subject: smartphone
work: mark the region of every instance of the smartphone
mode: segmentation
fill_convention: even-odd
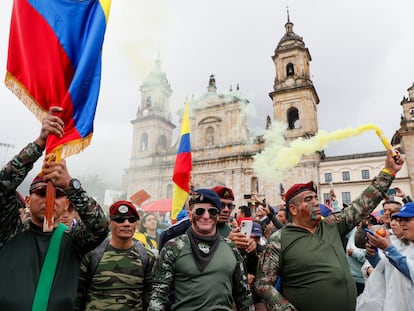
[[[244,194],[244,199],[251,199],[252,197],[252,195],[250,194]]]
[[[252,230],[253,225],[253,221],[251,220],[242,220],[240,226],[240,232],[244,233],[247,238],[250,238]]]
[[[375,235],[373,231],[367,228],[364,228],[365,233],[368,234]]]
[[[396,193],[396,188],[390,188],[387,192],[388,195],[395,195]]]
[[[365,228],[364,229],[364,230],[366,234],[375,235],[373,231],[369,229]],[[370,246],[377,252],[378,252],[378,248],[375,246]]]

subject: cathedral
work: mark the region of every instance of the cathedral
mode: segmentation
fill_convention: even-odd
[[[266,198],[267,202],[272,205],[282,203],[280,193],[295,183],[312,180],[317,183],[320,200],[324,202],[329,199],[329,190],[334,190],[340,203],[348,203],[357,197],[383,167],[386,151],[328,157],[321,151],[304,156],[296,166],[283,176],[283,180],[273,181],[262,179],[253,170],[254,156],[264,150],[266,142],[263,136],[251,135],[247,126],[246,106],[250,103],[248,99],[242,95],[238,87],[234,90],[220,92],[216,86],[215,75],[210,75],[208,83],[207,92],[201,96],[190,100],[190,132],[193,167],[192,178],[194,189],[224,185],[233,189],[236,205],[247,204],[242,195],[254,192]],[[177,127],[172,122],[169,102],[173,90],[157,59],[152,71],[140,87],[141,99],[135,118],[131,122],[133,126],[133,136],[130,162],[124,173],[122,190],[128,198],[143,188],[151,197],[150,201],[172,197],[173,189],[172,177],[179,141],[173,141],[173,130]],[[306,139],[315,136],[318,131],[318,111],[319,97],[311,79],[310,67],[311,55],[302,38],[293,31],[293,24],[289,19],[285,26],[285,32],[278,43],[272,57],[275,68],[275,75],[273,89],[269,94],[273,104],[273,120],[283,122],[288,125],[284,135],[287,143],[301,137]],[[414,194],[414,154],[411,149],[414,144],[414,83],[408,90],[408,97],[404,97],[401,103],[402,108],[401,125],[392,139],[392,145],[405,155],[406,162],[392,185],[401,188],[407,194]],[[273,122],[269,115],[264,127],[269,128]]]

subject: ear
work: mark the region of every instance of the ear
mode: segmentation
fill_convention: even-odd
[[[30,201],[31,203],[30,197],[31,196],[27,195],[25,197],[25,203],[26,207],[30,209]]]
[[[69,199],[66,198],[65,202],[64,211],[67,212],[70,204]]]
[[[189,211],[188,209],[187,216],[190,221],[192,221],[193,215],[192,209],[190,209]]]
[[[289,211],[291,216],[296,216],[298,211],[296,206],[292,204],[289,204]]]

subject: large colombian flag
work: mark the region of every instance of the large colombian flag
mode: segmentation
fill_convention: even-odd
[[[101,62],[102,47],[110,8],[111,0],[85,0],[81,1],[65,0],[14,0],[11,22],[9,44],[7,70],[5,81],[7,87],[41,120],[45,115],[51,106],[59,106],[64,109],[60,116],[65,124],[65,136],[61,138],[51,135],[48,139],[46,147],[47,154],[52,152],[62,156],[74,154],[83,150],[90,142],[93,130],[93,122],[100,88]]]
[[[190,142],[189,110],[188,105],[188,100],[186,100],[183,117],[180,137],[180,141],[177,154],[176,159],[173,176],[174,185],[173,194],[173,198],[171,214],[171,219],[176,220],[178,214],[182,209],[188,197],[190,190],[190,186],[189,186],[192,167],[191,149]]]

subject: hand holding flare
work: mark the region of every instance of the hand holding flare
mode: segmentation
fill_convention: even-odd
[[[384,146],[387,150],[392,150],[393,152],[393,157],[396,157],[397,155],[397,154],[390,143],[387,138],[379,128],[376,131],[377,136],[379,137]]]
[[[310,138],[299,138],[293,141],[289,144],[286,143],[285,138],[286,124],[281,122],[275,122],[272,128],[266,131],[264,135],[266,142],[266,146],[264,150],[254,156],[254,161],[253,168],[256,174],[262,178],[272,180],[282,180],[286,172],[296,166],[304,155],[308,155],[325,149],[329,143],[346,139],[358,136],[367,131],[375,131],[383,144],[387,150],[391,150],[395,161],[398,157],[398,153],[392,147],[388,140],[383,134],[380,128],[373,124],[368,124],[362,125],[356,128],[352,128],[340,129],[329,133],[325,131],[321,130],[314,136]]]

